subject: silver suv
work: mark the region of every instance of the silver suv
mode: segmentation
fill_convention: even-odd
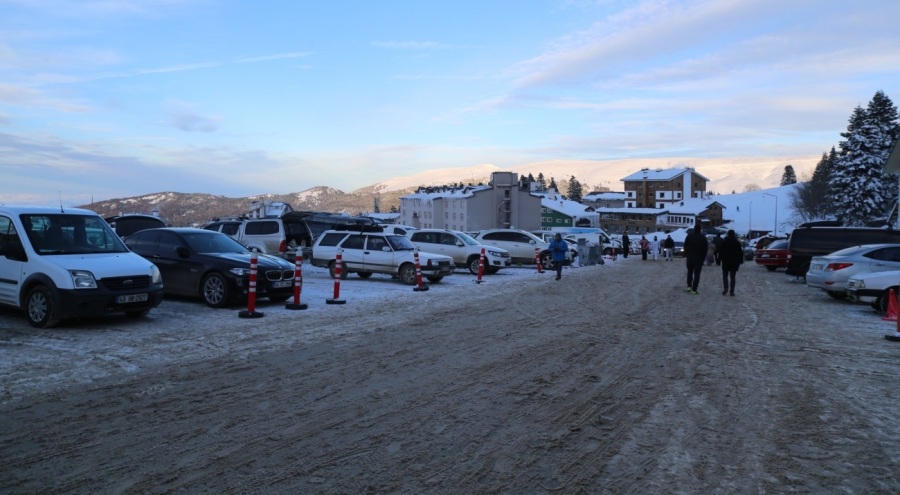
[[[544,269],[552,269],[552,260],[548,242],[527,231],[516,229],[491,229],[478,232],[473,239],[483,244],[498,247],[508,251],[513,263],[528,264],[535,264],[536,248],[539,252],[541,263]],[[570,254],[566,253],[568,259]]]
[[[414,243],[427,252],[446,255],[452,257],[456,266],[466,268],[474,275],[478,274],[482,248],[484,249],[485,257],[484,271],[492,275],[502,268],[511,266],[510,254],[507,250],[493,246],[483,245],[467,234],[459,231],[439,229],[418,229],[407,234]]]
[[[369,278],[374,272],[395,276],[408,285],[416,285],[415,253],[418,249],[407,236],[384,233],[378,226],[367,228],[357,228],[352,231],[330,230],[323,232],[313,244],[311,262],[312,266],[329,267],[330,276],[334,277],[337,265],[336,256],[339,251],[342,255],[341,278],[346,278],[349,273],[357,273],[360,278]],[[422,275],[432,282],[438,282],[445,276],[452,274],[454,269],[453,259],[447,256],[419,251],[419,262]]]

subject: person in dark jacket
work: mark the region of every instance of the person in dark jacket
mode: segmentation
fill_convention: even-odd
[[[729,230],[719,249],[723,278],[723,287],[722,296],[730,292],[731,297],[735,295],[736,275],[740,265],[743,264],[744,259],[743,248],[736,236],[734,230]]]
[[[723,240],[718,232],[713,239],[714,246],[715,244],[714,258],[716,265],[721,265],[721,247]]]
[[[671,261],[673,253],[675,246],[675,241],[669,234],[663,242],[665,257],[666,261]]]
[[[623,257],[627,259],[629,254],[630,246],[630,241],[627,229],[626,229],[621,237],[621,241],[623,249]]]
[[[706,237],[702,232],[699,222],[694,228],[686,237],[684,243],[684,247],[687,269],[687,292],[693,294],[697,294],[701,271],[706,257],[709,245]]]
[[[556,271],[556,281],[561,279],[562,268],[566,258],[566,254],[568,250],[568,245],[565,240],[563,240],[560,233],[557,233],[554,238],[549,244],[549,248],[554,266]]]

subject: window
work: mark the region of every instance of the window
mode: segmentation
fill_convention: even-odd
[[[364,244],[365,236],[357,234],[355,235],[351,235],[342,243],[341,247],[344,249],[363,249]]]
[[[177,235],[171,232],[161,232],[157,249],[157,254],[165,258],[177,258],[178,256],[176,249],[183,246],[183,245]]]
[[[247,223],[245,230],[245,235],[261,235],[277,233],[280,231],[278,221],[252,221]]]

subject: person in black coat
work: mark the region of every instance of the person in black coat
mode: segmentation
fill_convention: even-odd
[[[706,236],[702,233],[700,224],[698,223],[691,232],[687,234],[684,243],[684,247],[687,269],[687,292],[694,294],[698,294],[698,289],[701,271],[706,258],[709,244]]]
[[[743,248],[736,236],[734,230],[729,230],[719,249],[720,255],[723,278],[723,287],[722,296],[729,292],[731,296],[735,296],[736,274],[741,264],[743,264],[744,258]]]

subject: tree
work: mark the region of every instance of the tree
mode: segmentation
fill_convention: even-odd
[[[381,199],[379,195],[376,195],[373,200],[373,213],[381,213],[380,206]]]
[[[749,184],[744,187],[743,192],[751,192],[758,191],[761,189],[759,185],[755,184]]]
[[[834,215],[847,226],[864,226],[883,214],[885,201],[881,167],[883,163],[876,154],[872,154],[875,131],[865,109],[857,105],[850,118],[847,131],[840,134],[845,138],[840,144],[841,149],[829,181],[829,189],[833,197]]]
[[[539,173],[537,177],[536,181],[539,185],[539,190],[542,191],[546,190],[547,186],[546,181],[542,173]]]
[[[552,189],[558,192],[559,192],[559,190],[554,178],[552,177],[551,176],[550,182],[548,186],[549,189]]]
[[[797,182],[796,174],[791,164],[785,166],[783,175],[781,181],[780,185],[783,186],[793,184]]]
[[[568,184],[568,191],[567,195],[569,200],[580,202],[582,201],[583,195],[582,184],[573,176],[570,176]]]
[[[832,166],[836,158],[836,152],[833,146],[830,153],[824,152],[810,179],[801,183],[792,191],[791,196],[792,207],[804,221],[809,221],[827,218],[831,211],[829,188],[829,182]]]
[[[869,139],[870,152],[874,157],[873,163],[880,163],[882,169],[900,133],[900,126],[898,126],[898,112],[892,101],[881,91],[877,91],[868,105],[866,111],[867,119],[871,127]],[[894,174],[883,174],[882,179],[884,203],[883,208],[885,212],[890,211],[897,202],[898,198],[898,176]]]

